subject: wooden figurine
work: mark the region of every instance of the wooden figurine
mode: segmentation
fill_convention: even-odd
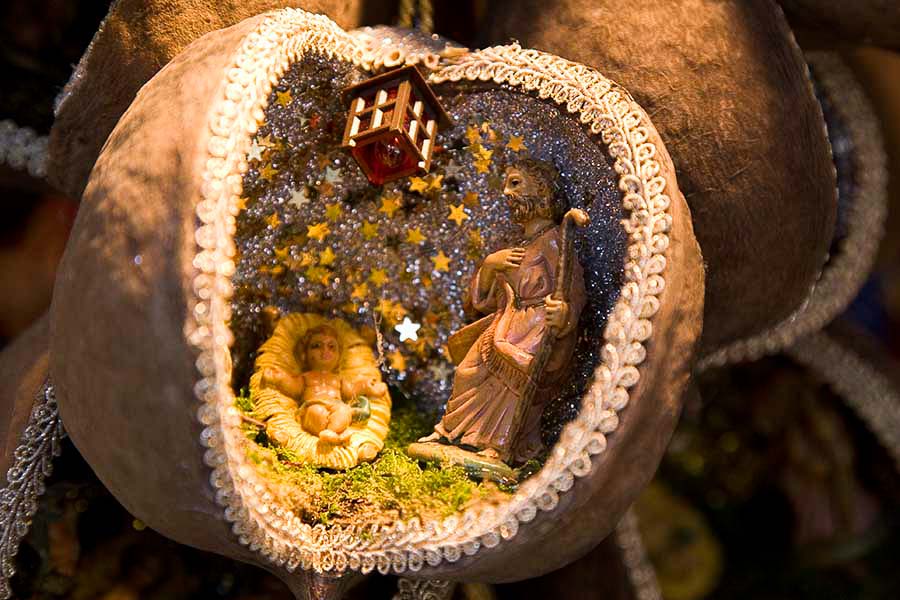
[[[451,335],[448,346],[456,368],[452,392],[443,416],[432,434],[409,446],[409,454],[420,459],[457,462],[486,471],[499,471],[509,476],[508,466],[531,459],[541,453],[540,420],[546,401],[554,396],[564,381],[577,341],[577,324],[586,300],[583,273],[573,249],[572,225],[585,226],[590,219],[580,208],[567,211],[557,185],[558,172],[548,164],[527,159],[507,169],[504,190],[512,219],[524,229],[521,244],[489,254],[471,280],[469,293],[472,307],[488,315]]]

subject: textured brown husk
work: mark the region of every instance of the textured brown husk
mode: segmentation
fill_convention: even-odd
[[[676,0],[668,2],[638,0],[625,6],[611,2],[585,3],[578,0],[495,1],[491,8],[492,24],[487,29],[485,43],[504,43],[513,37],[525,46],[541,49],[594,67],[626,87],[651,116],[675,162],[680,186],[689,204],[707,268],[705,327],[700,352],[705,354],[733,340],[766,330],[790,315],[801,306],[822,267],[833,234],[836,211],[835,176],[820,109],[812,93],[805,62],[778,7],[771,1]]]

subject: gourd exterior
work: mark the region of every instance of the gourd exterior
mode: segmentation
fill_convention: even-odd
[[[223,74],[243,38],[261,23],[262,15],[205,36],[189,46],[142,88],[111,134],[94,166],[60,271],[51,312],[51,373],[67,432],[99,477],[130,512],[164,535],[187,544],[269,568],[287,582],[298,595],[325,586],[340,587],[357,576],[354,572],[334,580],[277,567],[239,542],[216,499],[200,440],[202,428],[196,417],[197,352],[185,335],[193,294],[196,215],[210,134],[205,127],[212,100],[221,90]],[[689,211],[675,181],[673,166],[656,132],[649,126],[648,139],[654,144],[671,203],[672,226],[666,251],[666,280],[638,384],[630,390],[631,400],[605,451],[593,461],[591,471],[562,496],[557,507],[522,525],[516,537],[451,563],[421,569],[417,577],[474,579],[493,582],[519,580],[553,570],[582,555],[608,534],[655,470],[677,420],[701,328],[703,301],[703,270]]]
[[[821,111],[809,81],[806,63],[778,6],[773,2],[682,0],[662,3],[640,0],[623,9],[615,3],[585,3],[575,0],[493,2],[490,23],[481,41],[486,44],[511,39],[594,67],[626,87],[651,115],[673,158],[683,192],[690,205],[707,272],[705,323],[700,355],[709,354],[738,340],[762,333],[801,310],[825,262],[834,233],[836,214],[836,178]]]

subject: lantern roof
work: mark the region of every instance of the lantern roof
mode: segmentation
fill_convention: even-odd
[[[408,79],[412,80],[415,88],[421,94],[428,105],[435,112],[439,127],[446,127],[451,124],[451,120],[442,106],[438,98],[431,89],[423,75],[415,65],[408,65],[379,74],[354,85],[344,88],[342,94],[345,101],[350,98],[366,92],[371,89],[381,88],[395,80]]]

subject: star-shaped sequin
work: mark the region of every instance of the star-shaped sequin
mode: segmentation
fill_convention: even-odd
[[[327,219],[334,222],[338,220],[342,216],[343,210],[340,202],[334,202],[336,203],[326,204],[326,208],[325,215]]]
[[[342,181],[343,175],[339,169],[333,169],[330,167],[326,167],[324,178],[325,182],[333,185]]]
[[[448,220],[456,222],[457,226],[461,226],[464,221],[470,217],[464,210],[464,206],[462,203],[457,205],[450,205],[450,212],[448,218]]]
[[[292,99],[291,90],[287,90],[283,92],[276,92],[276,102],[283,107],[285,107],[290,104],[293,98]]]
[[[400,334],[400,342],[408,341],[412,341],[414,342],[418,340],[418,331],[421,327],[421,324],[413,322],[407,315],[400,324],[396,325],[394,329]]]
[[[328,270],[320,266],[310,266],[305,273],[305,277],[310,281],[326,284],[331,274]]]
[[[312,239],[322,241],[331,233],[327,223],[322,222],[311,225],[307,225],[307,236]]]
[[[407,233],[406,243],[407,242],[417,245],[423,243],[427,238],[422,234],[421,230],[418,226],[417,228],[410,228]]]
[[[473,145],[481,141],[481,136],[478,127],[471,125],[466,128],[466,137],[470,144]]]
[[[247,156],[247,161],[251,160],[262,161],[262,154],[264,147],[259,144],[255,139],[251,145],[248,151]]]
[[[489,170],[490,161],[480,160],[475,160],[474,162],[475,168],[477,173],[481,174],[483,173],[487,173]]]
[[[266,220],[267,225],[270,229],[274,229],[278,227],[281,223],[279,216],[277,212],[273,212]]]
[[[398,195],[391,196],[381,196],[381,205],[378,211],[385,214],[390,218],[392,218],[395,211],[399,209],[401,205],[402,196]]]
[[[468,207],[473,208],[478,207],[480,203],[478,193],[473,191],[469,191],[464,194],[463,200],[463,204]]]
[[[363,236],[365,240],[370,240],[377,236],[379,228],[379,224],[367,221],[363,223],[361,230]]]
[[[319,253],[319,264],[324,266],[328,266],[332,265],[336,257],[331,247],[327,247],[325,250]]]
[[[388,277],[386,271],[383,269],[373,269],[370,274],[368,280],[375,285],[380,287],[384,285],[387,281]]]
[[[445,272],[449,271],[450,258],[441,250],[437,255],[431,258],[431,259],[434,264],[434,271],[441,271]]]
[[[275,258],[280,262],[287,262],[290,258],[290,248],[286,246],[278,249],[277,246],[274,250]]]
[[[510,136],[510,137],[506,145],[507,148],[515,152],[518,152],[526,148],[524,142],[523,137],[519,136]]]
[[[310,202],[308,195],[306,186],[302,186],[300,190],[291,190],[291,197],[288,203],[296,208],[296,209],[301,210],[304,206]]]
[[[236,203],[236,208],[238,212],[245,210],[246,210],[248,201],[248,198],[244,197],[239,197]]]
[[[457,177],[461,174],[462,167],[456,163],[451,159],[447,164],[444,169],[444,174],[449,178]]]
[[[369,292],[367,283],[364,282],[355,286],[351,294],[351,298],[363,300],[368,296]]]
[[[410,184],[409,191],[411,192],[424,193],[428,188],[428,182],[424,179],[420,177],[414,176],[410,178]]]
[[[259,178],[264,180],[271,181],[274,176],[278,171],[269,163],[265,163],[259,170]]]

